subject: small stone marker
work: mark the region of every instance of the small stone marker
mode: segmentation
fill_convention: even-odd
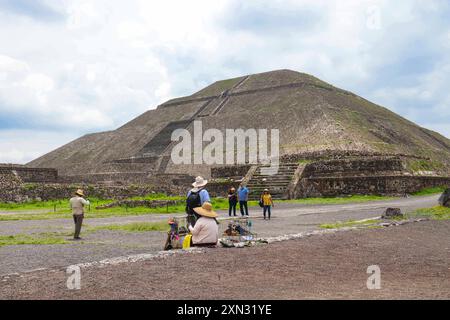
[[[400,208],[387,208],[383,215],[382,216],[383,219],[390,219],[399,217],[403,217],[403,215]]]
[[[450,188],[447,188],[442,194],[439,199],[438,201],[441,206],[450,207]]]

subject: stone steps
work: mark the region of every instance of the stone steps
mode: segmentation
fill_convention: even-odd
[[[270,182],[253,183],[249,183],[248,186],[251,187],[265,186],[266,187],[271,186],[275,187],[276,186],[287,186],[285,185],[289,184],[290,180],[286,180],[288,181],[277,182],[273,182],[269,181]]]
[[[258,200],[264,189],[268,188],[274,200],[275,199],[283,199],[287,198],[288,187],[292,180],[295,172],[299,165],[295,163],[283,163],[279,165],[278,172],[274,175],[265,175],[261,174],[261,168],[267,168],[271,166],[265,165],[259,166],[256,172],[251,179],[247,185],[250,191],[249,199],[254,200]]]
[[[185,129],[191,122],[191,120],[184,120],[180,121],[176,121],[168,123],[162,130],[158,133],[139,151],[138,155],[145,156],[158,156],[162,154],[168,146],[172,143],[171,138],[172,132],[177,129]]]
[[[255,179],[252,180],[254,181],[261,181],[259,182],[268,181],[281,181],[290,180],[292,176],[293,175],[285,175],[278,177],[267,178],[267,176],[264,176],[258,177]]]

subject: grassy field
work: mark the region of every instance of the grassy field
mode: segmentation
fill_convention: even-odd
[[[413,216],[428,217],[435,220],[449,220],[450,218],[450,208],[445,207],[441,206],[434,206],[436,207],[429,208],[425,208],[417,210],[413,213],[410,215]]]
[[[418,196],[430,195],[442,193],[444,192],[446,188],[444,187],[436,187],[432,188],[426,188],[419,191],[415,193],[413,193],[413,195]]]
[[[41,234],[20,234],[14,235],[0,236],[0,246],[17,245],[45,245],[60,244],[64,244],[71,243],[67,240],[68,234],[39,233]]]
[[[25,220],[67,219],[71,217],[71,212],[68,200],[50,200],[52,201],[31,202],[19,204],[15,203],[0,203],[0,211],[7,212],[7,214],[0,214],[0,221]],[[86,210],[86,218],[100,218],[154,214],[164,214],[185,213],[185,206],[183,203],[176,205],[172,205],[155,208],[142,207],[129,207],[123,206],[105,209],[96,209],[96,207],[109,204],[115,200],[90,198],[91,204]],[[310,198],[292,200],[276,201],[276,203],[284,202],[288,203],[309,204],[313,205],[318,204],[335,204],[358,203],[373,201],[390,200],[395,199],[395,197],[380,196],[374,195],[354,195],[342,197]],[[164,194],[152,194],[147,196],[130,198],[130,200],[184,200],[184,197],[178,196],[168,196]],[[215,210],[228,210],[228,201],[224,198],[213,198],[212,201]],[[428,195],[442,192],[442,188],[429,188],[416,193],[416,195]],[[258,207],[258,201],[249,201],[249,207]]]
[[[344,222],[340,222],[320,225],[319,227],[323,229],[337,229],[346,227],[367,226],[373,225],[381,221],[377,220],[373,219],[374,220],[367,220],[357,221],[351,220]]]
[[[65,211],[70,211],[69,200],[50,200],[48,201],[35,201],[24,203],[0,203],[0,210],[5,211],[28,211],[41,210],[57,212],[67,210]],[[152,194],[142,197],[133,197],[127,200],[183,200],[185,197],[177,196],[168,196],[164,194]],[[107,200],[95,198],[90,198],[91,206],[92,209],[98,206],[109,204],[116,200]],[[100,211],[106,211],[109,209],[99,210]]]
[[[73,237],[73,232],[45,232],[43,233],[26,234],[6,235],[0,236],[0,247],[14,245],[42,245],[65,244],[73,243],[69,240]],[[90,227],[86,225],[83,230],[83,234],[93,233],[98,231],[107,230],[111,231],[134,232],[146,232],[163,231],[161,232],[169,231],[170,227],[166,221],[160,222],[149,222],[122,224],[113,224],[95,227]]]
[[[88,228],[87,230],[88,232],[102,230],[118,231],[133,232],[139,232],[162,231],[169,231],[170,227],[169,228],[168,222],[164,221],[162,222],[144,222],[124,224],[114,224],[103,226]]]
[[[435,220],[450,220],[450,208],[445,207],[441,206],[436,206],[431,208],[423,208],[407,214],[403,217],[397,218],[391,220],[405,220],[413,218],[424,217],[429,218]],[[380,220],[363,220],[359,221],[349,220],[350,221],[325,224],[318,226],[323,229],[337,229],[347,227],[353,227],[357,226],[366,227],[370,227],[382,221]]]
[[[288,203],[311,204],[338,204],[353,203],[357,203],[373,201],[390,200],[395,199],[395,197],[382,196],[374,195],[350,195],[352,196],[340,197],[335,197],[313,198],[309,198],[289,200],[284,201]]]
[[[9,213],[0,215],[0,221],[25,220],[37,220],[60,219],[71,218],[71,212],[68,200],[64,201],[56,201],[52,201],[32,202],[20,204],[0,203],[0,210]],[[152,208],[142,206],[138,207],[130,207],[122,206],[104,209],[96,209],[96,207],[107,204],[112,203],[114,200],[106,200],[91,198],[91,205],[86,210],[86,218],[101,218],[127,216],[132,216],[150,214],[162,214],[185,213],[185,205],[181,204]],[[163,194],[153,194],[145,197],[138,197],[130,198],[130,200],[184,200],[184,197],[178,196],[167,196]],[[219,210],[228,209],[228,200],[223,198],[213,198],[212,203],[215,210]],[[258,206],[257,201],[249,201],[249,206]]]

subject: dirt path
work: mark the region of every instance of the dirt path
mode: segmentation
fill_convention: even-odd
[[[306,299],[312,298],[389,299],[450,299],[450,221],[428,221],[389,228],[340,232],[243,249],[207,249],[207,254],[179,255],[142,262],[128,263],[100,268],[92,267],[82,270],[81,291],[71,291],[66,288],[66,275],[63,269],[36,272],[0,280],[0,298],[9,299],[185,299]],[[366,284],[368,276],[366,268],[371,265],[379,265],[381,272],[381,290],[368,290]],[[196,270],[202,277],[196,277],[185,270]]]
[[[16,272],[22,272],[39,268],[45,268],[57,266],[65,266],[77,263],[95,261],[118,256],[155,252],[161,250],[165,240],[165,234],[161,232],[130,233],[117,231],[100,231],[83,235],[85,240],[81,243],[75,243],[59,245],[20,245],[0,247],[0,275]],[[261,237],[268,237],[314,230],[321,224],[369,218],[380,216],[387,206],[399,207],[406,212],[419,208],[432,206],[436,205],[438,196],[427,196],[374,202],[337,205],[306,205],[291,203],[277,203],[271,222],[262,220],[259,208],[250,209],[253,220],[253,230]],[[28,234],[46,232],[72,232],[73,222],[69,220],[53,219],[55,220],[41,220],[7,221],[0,222],[0,235]],[[167,220],[168,215],[146,215],[136,216],[86,219],[85,223],[91,227],[112,224],[124,224],[134,222],[143,222]],[[221,217],[226,217],[227,213],[221,212]]]

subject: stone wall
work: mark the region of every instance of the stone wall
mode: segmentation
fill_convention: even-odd
[[[94,184],[102,182],[107,182],[115,184],[128,184],[132,183],[143,184],[148,181],[148,173],[144,172],[112,172],[108,173],[104,173],[90,174],[79,175],[61,176],[57,179],[59,183],[77,183]]]
[[[0,174],[0,201],[4,202],[15,201],[17,200],[17,196],[19,193],[21,188],[22,182],[19,177],[11,173],[3,173],[5,174]]]
[[[347,176],[369,176],[376,175],[378,176],[400,174],[405,170],[402,160],[398,157],[368,157],[370,158],[341,159],[322,161],[318,161],[308,164],[303,171],[302,177],[306,178],[332,176],[332,177]]]
[[[333,160],[353,158],[366,157],[398,157],[403,158],[418,159],[429,160],[431,159],[418,156],[408,154],[392,153],[386,153],[374,152],[351,150],[335,150],[328,149],[324,150],[281,155],[280,159],[281,162],[293,163],[298,162],[304,160]]]
[[[239,186],[239,182],[233,181],[213,181],[209,183],[208,184],[206,188],[208,191],[211,197],[223,197],[223,198],[227,197],[228,191],[231,187],[235,187],[237,191]]]
[[[450,177],[444,177],[408,176],[381,176],[351,177],[328,177],[306,178],[301,179],[295,190],[295,198],[318,197],[324,196],[329,197],[334,196],[360,194],[391,195],[399,195],[410,194],[421,190],[425,188],[443,186],[450,186]]]
[[[241,179],[246,175],[251,166],[252,165],[237,165],[235,166],[231,166],[213,167],[211,170],[211,177],[214,178],[232,178],[237,179],[235,178]]]
[[[170,188],[166,188],[162,186],[144,185],[115,186],[83,184],[76,185],[66,184],[23,184],[17,192],[15,199],[3,199],[2,191],[0,194],[0,201],[13,201],[20,202],[29,199],[54,200],[63,199],[67,199],[73,196],[74,192],[79,188],[83,189],[87,197],[106,199],[115,199],[119,200],[134,197],[141,197],[153,193],[165,193],[171,195],[177,195],[181,193],[181,191],[173,193],[174,190]]]
[[[58,176],[58,172],[56,169],[48,168],[31,168],[18,165],[10,165],[0,164],[0,175],[4,175],[13,174],[19,177],[24,182],[57,182]]]

